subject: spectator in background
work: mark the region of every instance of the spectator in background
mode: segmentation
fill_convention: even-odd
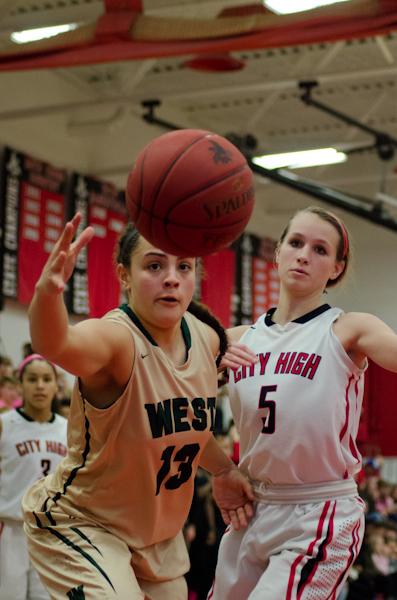
[[[373,523],[368,523],[360,553],[351,573],[347,600],[397,600],[396,550],[396,538],[397,532],[394,526],[386,523]]]
[[[14,369],[13,364],[11,358],[5,355],[0,355],[0,378],[5,376],[6,377],[12,377],[14,373]]]
[[[10,410],[0,415],[0,459],[1,463],[0,482],[0,600],[49,600],[49,595],[45,590],[30,562],[27,547],[27,541],[23,531],[21,500],[27,488],[39,479],[51,472],[66,454],[67,444],[66,434],[67,424],[65,418],[52,414],[51,407],[57,388],[56,371],[54,366],[40,355],[34,354],[23,360],[20,366],[20,376],[23,401],[23,406],[14,410]]]
[[[62,397],[58,398],[55,398],[53,404],[53,412],[62,416],[67,419],[69,415],[70,410],[71,398],[69,397]]]
[[[55,397],[53,404],[53,410],[54,412],[63,416],[67,419],[69,415],[70,409],[72,391],[70,388],[67,380],[65,371],[58,368],[57,370],[58,386],[58,390]]]
[[[22,346],[21,350],[22,358],[23,359],[33,354],[34,352],[32,345],[30,341],[26,341]]]
[[[377,513],[379,513],[384,520],[388,519],[390,513],[392,513],[394,508],[394,501],[391,495],[391,491],[392,487],[390,483],[384,480],[380,479],[378,482],[378,496],[375,502],[375,509]]]
[[[13,376],[4,375],[0,377],[0,412],[7,411],[11,409],[20,407],[22,405],[22,401],[20,387],[20,382]]]

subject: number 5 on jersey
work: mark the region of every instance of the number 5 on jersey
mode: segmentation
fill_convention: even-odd
[[[263,425],[261,433],[266,433],[270,434],[274,433],[275,429],[276,419],[276,405],[275,401],[267,398],[267,394],[273,392],[277,391],[277,385],[270,385],[266,386],[262,386],[260,394],[258,409],[263,409],[264,407],[267,411],[266,415],[262,419]]]

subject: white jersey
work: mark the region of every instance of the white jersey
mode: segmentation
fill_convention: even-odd
[[[0,520],[7,519],[22,521],[21,501],[26,489],[38,480],[53,471],[66,454],[67,450],[67,419],[55,413],[48,422],[38,422],[33,420],[20,409],[16,409],[1,414],[2,430],[0,438]]]
[[[363,396],[364,369],[359,369],[348,356],[331,327],[343,311],[326,304],[283,326],[273,322],[271,316],[276,309],[272,309],[245,332],[240,341],[252,349],[259,356],[259,362],[249,367],[241,367],[230,373],[229,388],[231,407],[236,425],[240,433],[240,467],[252,480],[275,485],[288,485],[313,484],[351,479],[361,466],[361,458],[355,442],[358,428]]]

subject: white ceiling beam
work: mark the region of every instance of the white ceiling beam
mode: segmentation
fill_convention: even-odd
[[[254,92],[278,90],[283,91],[297,88],[297,79],[281,79],[277,81],[270,81],[266,82],[262,81],[251,84],[222,86],[217,88],[213,87],[198,91],[198,90],[179,92],[164,92],[161,99],[174,100],[182,100],[192,98],[196,99],[225,94],[229,95],[234,93],[248,95]],[[369,79],[394,78],[397,74],[397,68],[374,69],[367,69],[350,71],[346,71],[324,75],[318,75],[316,78],[319,84],[331,84],[355,81],[362,79]]]
[[[393,55],[387,45],[385,41],[384,37],[379,36],[375,36],[375,40],[377,45],[380,50],[383,57],[386,63],[390,65],[395,64],[395,60]]]
[[[335,42],[330,48],[323,58],[319,61],[315,67],[315,72],[320,72],[326,69],[337,56],[345,46],[346,42],[344,41]]]
[[[138,87],[138,91],[135,95],[127,96],[122,95],[104,99],[100,98],[86,101],[47,105],[45,106],[6,110],[0,111],[0,121],[23,118],[31,118],[46,115],[51,115],[88,107],[127,104],[131,106],[140,104],[141,100],[146,99],[149,94],[143,93]],[[261,82],[253,84],[223,86],[199,91],[195,90],[183,92],[163,91],[160,95],[160,101],[168,100],[173,102],[192,99],[196,100],[222,95],[230,98],[234,94],[242,94],[247,97],[251,93],[260,91],[279,92],[297,89],[297,79],[286,79],[277,81]],[[371,69],[360,71],[334,73],[329,75],[317,76],[318,84],[342,83],[368,79],[394,78],[397,74],[397,67],[381,69]]]

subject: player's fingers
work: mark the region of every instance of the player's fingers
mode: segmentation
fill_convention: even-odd
[[[51,254],[56,254],[61,251],[68,251],[73,240],[76,234],[82,218],[81,214],[78,212],[73,216],[71,220],[66,223],[61,235],[57,241]]]
[[[81,249],[89,243],[94,235],[95,231],[92,226],[87,226],[81,233],[71,245],[70,249],[76,256],[80,251]]]
[[[254,508],[252,503],[251,502],[247,502],[244,506],[245,513],[248,519],[252,518],[252,517],[254,514]]]
[[[62,250],[60,253],[56,255],[51,263],[50,270],[57,273],[61,271],[62,270],[65,263],[66,257],[66,253]]]
[[[80,215],[76,215],[72,220],[67,222],[61,235],[59,239],[59,248],[64,250],[64,249],[69,247],[72,241],[77,230],[78,224],[80,220],[75,218]]]
[[[226,525],[230,525],[230,521],[231,523],[229,516],[228,511],[224,510],[225,509],[220,509],[221,515],[223,520]]]
[[[227,352],[223,357],[220,366],[224,368],[229,368],[236,369],[240,367],[241,365],[248,366],[249,366],[253,363],[250,360],[235,356],[234,354]]]
[[[230,522],[233,528],[233,529],[238,530],[240,529],[240,523],[238,515],[236,510],[229,510],[228,512],[229,514]]]
[[[244,492],[249,500],[252,501],[255,499],[254,493],[250,481],[244,478],[242,481]]]
[[[231,342],[228,347],[228,352],[235,354],[235,355],[248,360],[257,362],[258,358],[255,352],[251,350],[248,346],[239,342]]]

